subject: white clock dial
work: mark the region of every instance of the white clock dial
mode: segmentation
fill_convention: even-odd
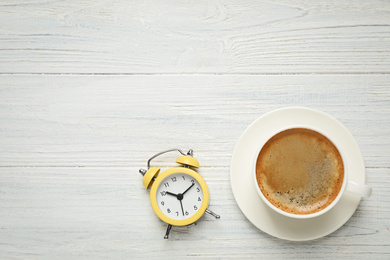
[[[173,219],[180,220],[188,218],[194,215],[198,211],[201,206],[203,199],[203,192],[201,187],[197,180],[191,176],[187,174],[183,173],[175,173],[169,175],[161,181],[156,193],[156,199],[159,207],[162,212],[167,216]]]

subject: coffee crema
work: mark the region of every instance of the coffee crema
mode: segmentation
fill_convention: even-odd
[[[304,128],[292,128],[283,131],[277,134],[267,141],[259,153],[256,163],[256,177],[258,186],[266,199],[276,207],[288,213],[304,215],[318,212],[322,210],[332,203],[339,193],[343,183],[344,175],[344,166],[340,153],[333,143],[324,136],[316,131]]]

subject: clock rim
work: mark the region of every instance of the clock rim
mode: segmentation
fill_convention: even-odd
[[[176,226],[184,226],[189,225],[197,221],[205,212],[207,208],[209,200],[209,192],[206,183],[202,177],[195,171],[191,169],[183,167],[174,167],[169,169],[168,169],[158,175],[152,186],[150,193],[150,198],[152,207],[156,215],[163,221],[169,224]],[[180,220],[173,219],[169,217],[163,212],[160,209],[158,205],[156,196],[157,194],[157,190],[161,182],[168,176],[176,173],[184,173],[189,175],[196,179],[201,187],[203,192],[203,200],[201,205],[199,209],[195,214],[188,218]]]

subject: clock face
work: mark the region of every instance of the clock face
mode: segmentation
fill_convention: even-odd
[[[174,173],[167,176],[160,182],[156,192],[156,200],[159,208],[163,214],[170,218],[177,220],[181,220],[189,218],[198,212],[201,207],[203,199],[203,191],[201,186],[195,178],[188,174],[177,172],[179,173]]]

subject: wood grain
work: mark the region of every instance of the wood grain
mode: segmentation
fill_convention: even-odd
[[[157,73],[326,73],[389,73],[390,63],[390,4],[386,1],[348,1],[344,3],[337,1],[316,2],[306,1],[285,1],[281,0],[269,2],[259,1],[165,1],[160,3],[152,1],[57,1],[27,0],[0,4],[0,73],[116,73],[123,74],[140,73],[144,74]]]

